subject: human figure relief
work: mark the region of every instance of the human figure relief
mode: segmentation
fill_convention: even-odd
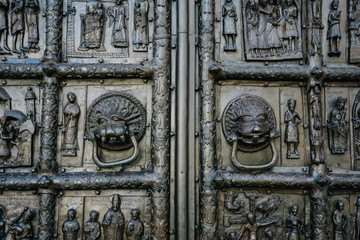
[[[298,213],[298,205],[294,204],[289,208],[289,215],[287,219],[286,220],[287,233],[286,234],[287,240],[300,240],[300,232],[302,232],[303,226],[302,222],[297,215]]]
[[[67,94],[68,101],[69,102],[65,105],[63,115],[64,113],[64,127],[62,131],[63,132],[62,155],[65,156],[76,156],[77,154],[77,150],[79,149],[77,136],[78,134],[78,124],[80,113],[80,108],[77,102],[77,98],[75,94],[71,92]]]
[[[104,231],[104,236],[106,240],[122,240],[123,238],[125,223],[124,217],[120,209],[121,201],[120,195],[116,194],[112,196],[112,207],[108,210],[104,216],[103,222],[102,223]]]
[[[25,48],[23,44],[24,40],[25,22],[24,21],[24,0],[11,0],[11,17],[10,15],[11,23],[12,47],[12,52],[19,54],[28,50],[29,49]]]
[[[28,49],[31,51],[35,52],[39,50],[39,48],[37,45],[39,41],[39,23],[38,16],[40,9],[39,3],[38,0],[25,0],[25,10],[27,27],[28,39]]]
[[[88,240],[100,240],[101,234],[101,225],[99,221],[98,220],[99,216],[99,212],[93,210],[88,214],[90,215],[90,219],[84,224],[84,229],[85,239]]]
[[[236,51],[236,43],[235,39],[237,35],[236,23],[238,19],[236,11],[236,7],[232,0],[226,0],[222,8],[223,24],[223,33],[225,40],[225,45],[224,50],[227,51]]]
[[[148,41],[148,16],[149,4],[147,0],[137,0],[135,1],[134,14],[134,23],[135,27],[134,31],[133,36],[134,51],[147,51]]]
[[[23,212],[11,223],[10,222],[8,232],[5,238],[5,240],[33,240],[34,235],[33,230],[32,223],[31,225],[32,216],[32,212],[27,208],[25,208]]]
[[[122,6],[122,0],[117,0],[116,2],[117,6],[110,7],[107,9],[107,13],[110,19],[109,23],[109,27],[113,26],[112,38],[111,42],[114,47],[128,47],[127,26],[127,12],[125,6]]]
[[[11,49],[8,46],[8,33],[9,29],[8,22],[9,0],[0,0],[0,43],[2,39],[3,40],[0,49],[0,54],[12,54],[10,53]]]
[[[144,227],[143,223],[140,218],[140,211],[137,209],[132,209],[131,212],[131,217],[128,223],[126,232],[127,238],[129,240],[142,240],[142,238],[144,234]]]
[[[284,32],[285,37],[284,37],[288,42],[287,48],[288,53],[295,53],[298,51],[297,47],[297,43],[299,36],[297,23],[298,11],[297,7],[293,0],[286,0],[287,7],[284,9],[285,27],[285,34]]]
[[[77,240],[77,235],[80,229],[80,227],[79,223],[76,218],[76,210],[74,209],[69,209],[68,212],[68,216],[66,220],[64,222],[62,227],[63,235],[63,239],[66,240]]]
[[[274,4],[275,0],[268,0],[268,3],[269,15],[267,18],[267,23],[265,32],[266,34],[266,39],[267,45],[269,49],[268,50],[271,56],[274,56],[278,54],[278,51],[281,47],[281,43],[280,38],[278,34],[278,29],[279,21],[281,20],[282,14],[280,13],[278,8]]]
[[[248,240],[256,240],[257,238],[257,230],[261,227],[267,226],[275,222],[276,222],[277,219],[272,219],[269,221],[260,222],[256,222],[256,218],[254,214],[252,213],[248,213],[246,217],[247,217],[247,222],[241,229],[237,238],[237,240],[241,239],[241,237],[244,233],[245,231],[249,231]]]
[[[285,140],[284,140],[287,144],[287,159],[296,158],[294,159],[299,158],[298,146],[299,142],[299,131],[298,126],[301,122],[302,121],[299,115],[295,110],[296,104],[296,100],[294,99],[289,99],[288,102],[288,110],[285,112],[284,121],[286,123],[285,136]]]
[[[86,14],[80,14],[81,22],[81,40],[80,45],[78,49],[80,51],[87,51],[90,49],[94,49],[97,51],[105,51],[104,44],[104,20],[105,20],[103,4],[97,0],[92,0],[86,3]]]
[[[341,53],[339,50],[339,43],[341,38],[340,23],[341,11],[338,11],[339,1],[337,0],[333,0],[332,4],[331,5],[332,10],[330,12],[328,16],[328,24],[327,39],[329,39],[329,51],[328,55],[331,57],[335,56],[339,57]]]
[[[334,212],[333,210],[332,219],[334,225],[333,232],[333,239],[336,240],[343,240],[347,239],[346,236],[346,230],[347,218],[346,214],[344,210],[344,204],[342,200],[337,200],[335,203]]]
[[[339,97],[337,99],[335,108],[330,112],[329,117],[328,123],[329,143],[329,147],[332,154],[344,154],[347,149],[347,143],[349,127],[348,123],[345,119],[347,109],[345,107],[346,101],[347,103],[347,98]]]
[[[248,47],[252,57],[257,57],[258,49],[257,51],[258,46],[257,37],[257,26],[259,19],[254,0],[249,0],[247,3],[245,12],[246,18],[247,30],[248,44],[249,42]]]

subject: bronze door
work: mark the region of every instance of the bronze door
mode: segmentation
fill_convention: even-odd
[[[360,239],[360,176],[359,171],[360,147],[360,105],[359,34],[360,18],[357,1],[253,0],[202,0],[196,1],[132,0],[0,0],[0,76],[2,85],[0,89],[0,239],[117,239]]]

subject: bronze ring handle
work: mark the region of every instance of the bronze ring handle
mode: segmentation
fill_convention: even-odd
[[[237,156],[237,149],[238,141],[237,137],[233,137],[233,143],[231,159],[232,162],[235,167],[242,170],[260,170],[269,169],[276,165],[277,162],[279,158],[279,155],[275,145],[275,138],[279,137],[279,133],[271,130],[270,135],[270,145],[272,153],[272,157],[270,162],[265,164],[259,165],[248,165],[242,164],[238,161]]]

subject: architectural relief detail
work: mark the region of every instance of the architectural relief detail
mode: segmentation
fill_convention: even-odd
[[[71,92],[67,94],[68,103],[65,106],[63,112],[64,117],[63,124],[64,125],[62,130],[63,134],[62,149],[62,156],[77,156],[77,150],[79,149],[78,140],[78,124],[80,113],[80,108],[77,102],[77,96],[72,92]]]
[[[337,97],[336,105],[330,113],[327,128],[328,126],[329,146],[332,154],[343,154],[347,151],[348,147],[347,140],[348,142],[349,124],[345,119],[346,114],[347,108],[346,110],[345,104],[347,103],[347,99],[342,97]]]
[[[127,26],[128,12],[126,7],[122,5],[122,0],[117,0],[116,2],[117,6],[110,7],[107,9],[107,13],[109,17],[109,27],[113,26],[112,31],[112,35],[111,42],[114,47],[128,47],[128,28]]]
[[[344,208],[344,204],[342,200],[336,200],[335,203],[334,209],[332,214],[333,230],[333,239],[336,240],[343,240],[347,239],[346,231],[347,219],[346,212],[345,214]]]
[[[91,105],[88,110],[86,125],[86,138],[93,142],[93,161],[100,167],[111,167],[126,164],[135,161],[139,153],[138,143],[144,134],[146,123],[146,111],[141,102],[131,95],[127,93],[119,92],[109,92],[97,98]],[[128,149],[133,147],[134,149],[133,153],[130,157],[112,162],[104,162],[99,155],[99,148],[115,151],[118,151]]]
[[[148,18],[149,4],[148,0],[137,0],[135,1],[134,10],[134,21],[133,42],[133,46],[134,44],[133,50],[136,51],[146,51],[148,50],[149,38],[148,34],[149,34]]]
[[[246,52],[245,56],[247,60],[270,60],[293,59],[302,58],[302,48],[301,44],[302,40],[301,25],[301,2],[297,0],[287,0],[283,2],[279,0],[260,0],[258,3],[253,0],[245,0],[244,3],[245,8],[243,13],[244,19],[245,40]]]
[[[356,96],[353,104],[352,111],[352,118],[353,136],[354,156],[354,166],[356,170],[359,170],[360,166],[360,119],[360,91],[359,91]]]
[[[1,158],[0,167],[31,166],[32,162],[32,147],[33,135],[35,131],[35,126],[31,115],[26,116],[24,113],[18,110],[11,110],[11,97],[9,96],[4,88],[0,87],[0,99],[4,102],[2,107],[3,107],[4,114],[0,119],[0,160]],[[31,99],[27,99],[26,101],[31,101]],[[25,98],[29,97],[29,93]],[[32,109],[32,113],[36,110]],[[33,94],[32,98],[35,96]]]
[[[222,7],[223,27],[223,33],[225,40],[225,44],[224,51],[236,51],[236,43],[237,29],[237,25],[236,23],[238,19],[236,9],[236,7],[232,0],[226,0]]]
[[[338,10],[339,4],[339,0],[333,0],[331,6],[331,10],[328,16],[328,25],[327,38],[329,41],[329,50],[328,55],[331,57],[339,57],[341,53],[339,50],[339,46],[341,37],[340,26],[341,11]]]
[[[97,51],[105,51],[104,43],[105,33],[104,29],[105,21],[105,16],[103,4],[97,0],[92,0],[86,3],[86,13],[80,14],[81,22],[81,33],[80,31],[81,36],[80,45],[78,49],[80,51],[87,51],[90,49],[94,49]]]
[[[302,121],[300,116],[295,110],[296,104],[296,100],[294,99],[289,99],[288,102],[288,110],[286,110],[284,118],[284,122],[286,123],[285,134],[285,138],[284,140],[287,145],[287,155],[286,155],[288,159],[296,159],[300,158],[298,150],[299,138],[299,131],[298,126],[301,122]]]
[[[224,111],[222,124],[223,128],[223,132],[228,142],[233,145],[231,159],[235,167],[245,170],[267,169],[274,166],[278,160],[278,153],[275,144],[275,138],[279,136],[279,132],[276,131],[276,121],[274,112],[270,105],[263,99],[254,95],[243,95],[231,101],[226,107]],[[258,151],[270,145],[272,152],[272,157],[270,162],[260,165],[243,165],[240,160],[237,159],[237,151],[252,152]]]

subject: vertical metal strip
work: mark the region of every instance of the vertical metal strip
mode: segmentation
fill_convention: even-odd
[[[188,50],[188,0],[179,0],[177,3],[177,69],[177,75],[176,79],[177,83],[176,100],[176,149],[176,210],[176,234],[178,239],[189,239],[188,234],[188,211],[189,213],[188,204],[188,173],[192,170],[188,168],[189,154],[188,139],[189,133],[188,114],[190,109],[189,106],[189,75],[188,73],[189,69],[188,65],[189,61]]]
[[[214,59],[214,0],[202,0],[200,8],[200,21],[199,25],[200,37],[200,77],[201,85],[200,90],[201,106],[201,120],[200,149],[201,171],[200,202],[200,222],[201,226],[200,233],[200,239],[217,239],[218,218],[217,220],[218,191],[214,187],[212,183],[212,178],[216,170],[216,157],[215,134],[216,130],[215,113],[215,80],[209,75],[208,66]]]
[[[153,65],[154,73],[153,78],[154,82],[153,89],[153,100],[152,104],[153,108],[152,117],[152,149],[151,153],[154,165],[154,173],[157,179],[157,183],[153,187],[152,192],[153,204],[152,227],[152,239],[168,239],[169,229],[169,162],[170,136],[169,132],[170,124],[170,71],[171,67],[170,60],[170,0],[157,0],[155,4],[155,23],[154,54]]]

